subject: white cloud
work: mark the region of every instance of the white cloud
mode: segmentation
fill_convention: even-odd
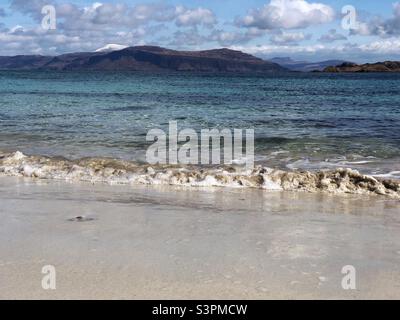
[[[366,36],[379,36],[384,38],[389,37],[400,35],[400,2],[393,3],[393,16],[388,19],[383,19],[379,17],[376,17],[367,22],[365,21],[359,23],[357,29],[351,30],[351,34],[354,34]]]
[[[399,36],[400,32],[400,2],[393,4],[393,16],[388,19],[376,18],[360,23],[358,34],[382,36],[383,40],[365,44],[351,44],[345,41],[337,42],[337,40],[346,40],[345,36],[333,29],[319,38],[319,43],[311,44],[303,42],[312,36],[302,29],[330,22],[335,18],[335,12],[331,7],[316,0],[269,0],[262,8],[250,10],[247,15],[237,19],[235,25],[219,22],[213,11],[204,7],[191,7],[175,5],[163,1],[136,3],[121,0],[113,2],[86,4],[71,3],[67,0],[12,0],[10,10],[6,12],[12,14],[15,10],[37,22],[37,27],[25,27],[0,24],[0,55],[27,54],[33,53],[48,54],[82,51],[91,51],[109,44],[120,44],[124,46],[130,46],[142,44],[151,44],[189,49],[203,49],[220,46],[229,47],[262,55],[322,56],[347,59],[357,57],[375,59],[382,57],[386,59],[392,56],[400,56]],[[55,4],[57,12],[57,30],[47,31],[40,28],[42,17],[41,11],[42,5]],[[266,37],[270,36],[270,44]]]
[[[392,38],[365,44],[360,44],[346,43],[333,46],[326,44],[316,44],[292,46],[290,45],[275,45],[277,44],[254,46],[232,46],[231,49],[244,51],[261,57],[268,58],[285,55],[299,57],[306,59],[315,59],[315,57],[319,57],[319,59],[343,59],[343,60],[359,62],[367,61],[371,62],[383,60],[400,60],[400,39],[396,38]]]
[[[221,29],[215,29],[207,37],[209,41],[217,42],[219,45],[226,46],[242,44],[248,43],[252,39],[259,37],[266,33],[258,30],[250,29],[246,30],[246,32],[238,31],[228,31]]]
[[[326,42],[328,43],[336,41],[345,40],[347,40],[347,37],[339,33],[337,33],[336,29],[330,29],[328,33],[321,36],[318,40],[322,42]]]
[[[157,44],[162,45],[168,45],[174,41],[178,43],[187,40],[189,44],[204,42],[205,37],[195,34],[190,35],[190,30],[205,28],[209,30],[218,22],[215,15],[210,9],[199,7],[176,6],[163,1],[129,4],[122,1],[102,3],[98,2],[83,5],[74,3],[51,0],[11,0],[11,9],[32,18],[37,22],[37,29],[28,37],[29,30],[20,30],[21,36],[18,41],[27,44],[23,52],[7,49],[5,39],[0,46],[1,54],[11,54],[28,53],[29,48],[34,47],[35,52],[40,47],[43,53],[62,53],[74,50],[79,51],[90,51],[111,43],[118,43],[129,46],[152,42],[156,39],[160,39],[164,37],[165,41]],[[41,9],[46,4],[51,4],[55,6],[57,14],[57,30],[42,33],[38,31],[42,18]],[[0,27],[0,33],[3,33],[3,39],[10,37],[10,30]],[[168,32],[170,27],[183,29],[186,31]],[[63,38],[75,40],[70,42],[59,40]],[[28,45],[32,41],[32,46]]]
[[[271,55],[279,54],[283,52],[287,54],[311,53],[315,53],[321,50],[325,50],[326,46],[319,44],[303,46],[280,45],[272,44],[271,45],[249,46],[250,47],[236,46],[230,47],[235,50],[244,51],[253,54],[266,56]]]
[[[39,22],[43,17],[41,14],[41,8],[46,4],[53,4],[56,8],[57,16],[61,21],[60,27],[67,30],[87,30],[110,29],[118,27],[136,27],[142,25],[147,25],[153,22],[175,22],[177,26],[211,26],[217,23],[216,15],[209,9],[200,7],[196,8],[189,8],[182,6],[176,6],[162,2],[146,3],[131,5],[120,3],[102,3],[96,2],[87,6],[79,6],[75,4],[67,3],[58,4],[53,1],[41,0],[33,0],[26,4],[26,0],[12,0],[11,7],[34,18]]]
[[[304,0],[271,0],[270,3],[259,9],[253,9],[244,18],[236,20],[238,25],[246,27],[254,27],[265,30],[284,29],[296,29],[305,28],[312,25],[327,23],[332,21],[335,16],[335,12],[330,6],[320,3],[311,3]]]
[[[371,42],[373,43],[363,44],[359,46],[360,50],[371,53],[390,54],[400,54],[400,39],[396,38],[392,39],[389,39]]]
[[[240,43],[248,41],[248,39],[246,35],[241,33],[224,31],[217,31],[213,33],[212,38],[215,41],[223,45],[230,44]]]
[[[169,46],[173,46],[182,49],[186,49],[195,47],[195,48],[201,45],[206,42],[207,38],[200,34],[196,28],[192,28],[194,29],[184,30],[179,30],[173,33],[172,41],[171,38],[168,43]]]
[[[312,35],[310,34],[305,35],[303,32],[291,33],[286,32],[282,32],[280,33],[275,35],[271,37],[271,42],[274,44],[286,45],[287,44],[296,44],[301,41],[311,39]]]
[[[212,26],[218,22],[215,15],[211,10],[199,7],[195,9],[188,9],[182,6],[178,6],[176,9],[177,16],[176,21],[177,26],[198,26],[196,25]]]

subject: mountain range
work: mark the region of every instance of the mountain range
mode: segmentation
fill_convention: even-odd
[[[347,61],[339,60],[327,60],[319,62],[297,61],[294,60],[289,57],[278,57],[267,60],[278,64],[287,69],[292,71],[305,72],[322,71],[326,68],[330,66],[336,66],[344,63]]]
[[[153,46],[142,46],[130,47],[119,50],[113,50],[112,46],[106,46],[100,50],[93,52],[89,52],[65,54],[53,57],[36,55],[5,57],[0,57],[0,69],[25,70],[105,70],[119,71],[121,70],[136,71],[160,71],[164,70],[177,71],[212,72],[257,73],[286,72],[287,69],[273,62],[263,60],[254,56],[238,51],[227,49],[221,49],[198,51],[179,51]]]
[[[197,51],[178,51],[155,46],[144,46],[126,47],[115,44],[110,44],[93,52],[82,52],[66,54],[55,56],[29,55],[7,56],[0,57],[0,70],[46,70],[79,71],[147,71],[155,72],[160,71],[175,71],[239,73],[253,73],[257,74],[290,72],[400,72],[400,62],[388,61],[362,65],[341,60],[329,60],[318,62],[296,61],[288,57],[277,57],[269,60],[265,60],[243,52],[224,48],[220,49]]]

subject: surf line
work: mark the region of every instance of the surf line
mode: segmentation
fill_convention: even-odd
[[[220,129],[201,129],[199,138],[198,133],[193,129],[187,128],[178,132],[178,125],[177,121],[169,121],[168,135],[163,129],[151,129],[147,134],[146,141],[154,143],[146,150],[146,161],[150,164],[166,164],[175,165],[179,164],[206,165],[218,165],[222,162],[226,165],[236,164],[245,165],[246,169],[254,169],[254,129]],[[243,149],[243,139],[245,135],[245,153]]]

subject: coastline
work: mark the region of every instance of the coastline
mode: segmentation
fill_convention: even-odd
[[[128,186],[45,180],[1,176],[0,181],[2,207],[0,211],[0,282],[5,290],[1,290],[0,297],[4,299],[63,299],[67,298],[104,299],[164,299],[270,299],[335,299],[395,299],[400,297],[400,220],[398,213],[400,205],[397,200],[376,196],[316,194],[231,188],[190,188],[167,186]],[[341,285],[341,267],[351,264],[357,268],[357,290],[342,290]],[[57,272],[57,289],[48,291],[41,289],[42,265],[55,265]],[[85,217],[84,221],[74,220],[77,216]]]

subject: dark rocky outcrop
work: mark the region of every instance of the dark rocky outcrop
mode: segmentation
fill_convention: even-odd
[[[349,72],[400,72],[400,61],[387,61],[383,62],[379,62],[370,64],[371,63],[361,64],[361,65],[353,63],[345,63],[335,66],[330,66],[324,69],[324,72],[332,73]]]

